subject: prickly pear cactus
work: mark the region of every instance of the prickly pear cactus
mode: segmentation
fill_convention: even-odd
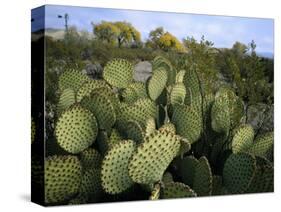
[[[238,154],[233,154],[229,156],[229,157],[226,161],[223,170],[223,180],[224,184],[228,191],[234,194],[239,193],[244,193],[249,187],[255,175],[256,169],[257,169],[256,165],[256,161],[255,157],[249,154],[245,153],[236,153]]]
[[[77,92],[77,101],[80,102],[85,96],[89,96],[95,89],[102,88],[105,90],[106,89],[110,89],[109,85],[103,80],[92,80],[85,83],[81,86]]]
[[[102,157],[98,151],[96,149],[92,148],[89,148],[81,152],[80,159],[82,165],[84,169],[95,168],[99,168],[101,165]]]
[[[160,68],[154,71],[152,76],[150,80],[149,78],[148,85],[148,93],[150,98],[155,101],[160,95],[163,91],[167,83],[168,79],[168,74],[166,70],[162,68]]]
[[[66,70],[65,72],[60,75],[58,85],[59,86],[59,90],[62,91],[69,88],[74,90],[75,92],[86,82],[90,81],[90,78],[86,75],[79,71],[75,70]]]
[[[269,160],[271,160],[272,156],[273,148],[273,139],[274,137],[273,132],[270,132],[263,134],[257,137],[254,141],[252,145],[248,150],[248,151],[256,156],[267,158]]]
[[[114,124],[116,120],[116,116],[113,104],[112,103],[108,97],[99,93],[93,92],[88,96],[84,97],[81,101],[81,105],[85,108],[86,108],[93,113],[97,120],[98,125],[99,129],[105,130],[107,131],[111,129],[111,128]]]
[[[113,194],[117,194],[122,192],[132,186],[134,182],[132,180],[129,176],[128,167],[129,162],[131,157],[135,150],[135,145],[134,141],[130,140],[125,140],[121,142],[116,144],[109,150],[104,159],[102,163],[101,177],[103,189],[108,193]]]
[[[163,199],[179,198],[192,197],[196,197],[197,195],[189,186],[179,182],[172,182],[165,184],[161,197]]]
[[[129,174],[133,181],[142,184],[152,184],[161,180],[165,170],[174,158],[175,158],[180,147],[180,140],[174,135],[168,132],[161,132],[157,131],[144,138],[143,143],[138,147],[136,151],[133,155],[130,161],[129,166]]]
[[[175,105],[173,114],[172,119],[172,123],[175,124],[176,128],[177,134],[183,137],[188,139],[191,143],[195,142],[200,138],[202,130],[202,123],[200,117],[200,116],[197,111],[193,107],[185,105],[181,105],[177,104],[178,105]]]
[[[127,60],[121,59],[115,59],[111,61],[104,67],[103,76],[103,78],[111,85],[118,88],[126,88],[128,84],[132,82],[133,76],[133,65],[129,62]]]
[[[60,151],[48,149],[45,164],[45,201],[48,206],[65,203],[76,204],[95,202],[138,200],[153,200],[202,196],[266,192],[272,192],[274,173],[273,146],[273,132],[259,130],[258,126],[252,127],[247,119],[247,105],[236,94],[235,88],[224,86],[218,87],[206,77],[198,65],[190,61],[181,61],[180,64],[185,64],[178,69],[172,64],[179,64],[179,61],[170,61],[161,55],[152,60],[152,76],[145,82],[137,82],[133,80],[134,70],[132,63],[124,59],[114,59],[106,63],[103,73],[103,79],[92,79],[78,70],[66,70],[59,76],[54,121],[54,129],[47,143],[55,145]],[[43,164],[33,157],[32,162],[32,182],[39,188],[43,186]],[[32,143],[35,138],[35,127],[32,119]],[[37,141],[31,145],[36,149]]]
[[[254,132],[253,128],[249,125],[243,125],[239,127],[233,138],[232,143],[232,149],[233,153],[245,152],[249,149],[253,142],[254,138]]]
[[[79,191],[80,181],[81,183],[82,168],[80,162],[76,156],[51,156],[46,159],[45,164],[45,201],[48,205],[48,203],[54,203],[62,201],[69,199]]]
[[[84,150],[90,146],[94,142],[97,135],[97,124],[96,119],[93,114],[89,111],[79,106],[75,106],[70,109],[65,111],[61,116],[58,121],[56,126],[55,133],[57,141],[62,148],[67,151],[71,153],[78,153]]]
[[[63,90],[60,96],[57,108],[57,113],[60,114],[65,110],[67,109],[75,103],[76,101],[75,93],[73,89],[69,88],[68,88],[64,90]]]

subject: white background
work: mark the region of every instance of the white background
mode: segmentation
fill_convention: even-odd
[[[280,123],[280,85],[280,49],[281,33],[280,6],[277,0],[256,1],[246,0],[133,0],[129,1],[121,0],[51,0],[47,1],[39,0],[8,0],[0,2],[0,89],[0,190],[0,211],[40,211],[45,209],[28,201],[30,197],[30,9],[47,3],[54,4],[107,7],[178,12],[256,17],[275,18],[275,124],[275,194],[263,194],[217,197],[210,197],[190,199],[148,202],[138,202],[90,205],[79,206],[57,207],[50,209],[56,211],[93,211],[97,210],[108,211],[165,211],[174,211],[178,210],[191,211],[243,211],[248,210],[255,211],[276,211],[281,200],[280,177]]]

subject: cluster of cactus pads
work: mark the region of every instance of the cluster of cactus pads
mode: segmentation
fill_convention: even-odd
[[[77,204],[95,202],[147,199],[153,200],[160,199],[262,192],[273,192],[273,131],[265,134],[257,134],[250,125],[245,124],[244,104],[236,95],[232,89],[225,86],[215,91],[195,65],[187,70],[176,70],[166,58],[159,56],[152,61],[152,76],[145,82],[133,81],[134,67],[130,62],[124,59],[115,59],[107,63],[103,72],[103,79],[92,79],[77,70],[67,70],[59,76],[59,89],[60,97],[58,101],[55,128],[55,142],[64,150],[63,154],[50,154],[45,161],[45,204]]]

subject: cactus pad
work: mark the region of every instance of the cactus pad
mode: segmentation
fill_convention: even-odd
[[[170,122],[167,123],[163,125],[159,128],[159,131],[162,132],[166,131],[171,133],[172,134],[176,134],[176,129],[174,124]]]
[[[254,135],[254,131],[251,125],[243,125],[239,127],[233,138],[232,143],[232,149],[233,153],[246,152],[252,144],[253,143]]]
[[[70,88],[74,90],[75,92],[86,82],[90,81],[91,79],[86,75],[79,71],[75,70],[67,70],[61,74],[59,78],[59,90],[62,91],[68,88]]]
[[[153,133],[156,129],[156,124],[154,118],[148,118],[146,122],[145,129],[145,136],[147,136]]]
[[[228,134],[231,126],[230,116],[229,105],[228,97],[225,94],[224,96],[220,95],[216,95],[214,103],[211,109],[211,119],[212,119],[211,123],[213,130],[219,133],[223,133]]]
[[[129,121],[127,124],[127,128],[126,132],[128,139],[130,139],[134,141],[138,144],[142,143],[144,136],[144,132],[141,127],[137,122],[133,121]]]
[[[175,124],[176,128],[177,134],[189,140],[191,144],[195,142],[200,138],[202,130],[202,123],[200,118],[200,114],[192,107],[184,105],[180,105],[176,104],[174,108],[174,112],[172,118],[172,122]]]
[[[91,169],[86,170],[83,174],[79,191],[80,195],[84,195],[93,199],[98,199],[101,194],[102,194],[101,177],[100,169],[91,168]]]
[[[152,190],[151,194],[149,198],[151,200],[158,200],[160,196],[161,186],[159,184],[155,184],[153,189]]]
[[[172,134],[167,132],[162,132],[156,131],[148,136],[144,138],[144,142],[138,146],[136,153],[134,153],[131,160],[129,164],[129,174],[134,182],[142,184],[152,184],[161,180],[164,172],[173,159],[175,158],[179,150],[180,146],[180,140],[176,136]]]
[[[108,89],[110,88],[106,81],[102,80],[92,80],[83,84],[79,89],[77,93],[77,102],[80,102],[85,96],[89,96],[92,92],[93,91],[98,88]]]
[[[184,77],[186,73],[186,71],[184,70],[180,70],[176,75],[176,83],[183,83]]]
[[[101,166],[101,162],[102,158],[99,152],[93,148],[88,148],[82,152],[80,157],[81,163],[84,169],[95,168],[99,168]]]
[[[84,150],[90,146],[94,142],[97,135],[97,124],[96,119],[93,114],[89,111],[79,106],[75,106],[65,111],[61,116],[58,121],[55,129],[55,133],[57,141],[62,148],[67,151],[74,154],[78,153]]]
[[[104,68],[103,74],[103,78],[111,85],[118,88],[123,88],[127,87],[128,84],[132,82],[133,76],[133,65],[128,61],[124,59],[115,59],[108,62]]]
[[[173,105],[177,103],[180,104],[184,103],[185,98],[186,94],[186,89],[184,84],[182,83],[178,83],[174,85],[173,85],[171,90],[170,97],[170,103]]]
[[[68,89],[63,90],[60,96],[57,108],[58,114],[60,114],[65,110],[67,109],[76,102],[75,95],[75,91],[70,88],[66,88]]]
[[[78,192],[81,179],[81,173],[82,169],[79,161],[76,156],[51,156],[46,159],[45,164],[45,201],[48,205],[48,203],[54,203],[66,200],[70,198]]]
[[[180,164],[179,168],[180,174],[181,177],[182,175],[182,179],[184,183],[192,187],[193,187],[194,180],[195,170],[198,164],[199,167],[199,161],[195,158],[192,156],[188,156],[184,158],[183,159]]]
[[[252,193],[269,192],[273,192],[273,178],[274,172],[272,163],[266,159],[261,157],[256,157],[257,165],[257,169],[254,177],[247,191],[247,193]]]
[[[123,101],[128,103],[132,103],[136,101],[137,99],[147,97],[146,88],[144,83],[139,82],[135,82],[130,84],[129,84],[127,88],[122,92]]]
[[[89,96],[84,97],[81,101],[81,105],[91,111],[94,115],[96,117],[99,129],[106,130],[108,131],[114,124],[116,120],[116,116],[115,112],[114,107],[109,98],[104,95],[99,94],[99,93],[94,92]]]
[[[193,190],[200,196],[202,196],[211,195],[212,189],[212,174],[210,166],[208,161],[206,157],[201,157],[198,161],[197,165],[195,166],[195,170],[193,182]]]
[[[135,143],[130,140],[126,140],[114,145],[107,153],[102,163],[102,169],[101,173],[102,185],[104,189],[107,193],[113,194],[117,194],[122,192],[126,190],[133,185],[133,182],[129,176],[128,171],[128,164],[130,159],[132,155],[135,150]]]
[[[252,155],[244,153],[240,153],[236,154],[231,154],[226,161],[224,165],[223,172],[223,182],[226,187],[228,191],[234,194],[239,193],[243,193],[247,190],[250,185],[250,184],[254,177],[256,169],[256,161],[254,157]]]
[[[273,132],[270,132],[266,133],[257,137],[254,141],[253,145],[250,147],[248,151],[256,156],[264,157],[268,159],[271,159],[271,155],[273,151],[273,141],[274,137]]]
[[[152,76],[148,82],[148,93],[150,97],[152,100],[156,100],[160,95],[164,89],[166,85],[168,79],[168,75],[166,70],[162,68],[160,68],[154,71]]]
[[[181,198],[190,197],[194,197],[198,196],[196,194],[189,186],[179,182],[172,182],[165,184],[163,191],[160,198],[164,199]]]

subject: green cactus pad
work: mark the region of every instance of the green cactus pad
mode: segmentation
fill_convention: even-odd
[[[239,127],[233,138],[232,143],[232,149],[233,153],[246,152],[250,147],[253,143],[254,135],[254,129],[250,126],[252,125],[243,125]]]
[[[105,130],[109,131],[114,124],[116,120],[116,116],[113,104],[112,103],[109,98],[104,95],[94,92],[89,96],[84,97],[81,101],[81,105],[91,111],[95,116],[96,117],[99,129]]]
[[[58,104],[57,109],[58,112],[56,113],[60,114],[65,110],[69,108],[71,106],[76,102],[75,95],[75,91],[70,88],[66,88],[68,89],[63,90],[60,96]]]
[[[147,97],[146,88],[144,83],[139,82],[136,82],[129,84],[127,88],[122,92],[123,101],[127,102],[128,103],[132,103],[136,101],[137,99]]]
[[[118,123],[117,126],[123,130],[126,130],[126,126],[128,121],[134,121],[138,122],[143,129],[145,128],[147,120],[150,118],[152,118],[156,117],[156,106],[154,102],[147,98],[142,98],[138,100],[132,105],[124,104],[125,103],[121,104],[120,114],[119,112],[118,115],[117,119]]]
[[[159,131],[162,132],[166,131],[172,133],[172,134],[176,134],[176,129],[174,124],[170,122],[167,123],[163,125],[159,128]]]
[[[132,158],[129,164],[129,174],[134,182],[142,184],[152,184],[161,180],[164,172],[173,159],[175,158],[179,150],[180,146],[180,140],[176,136],[172,134],[167,132],[162,132],[156,131],[148,136],[144,138],[144,142],[138,146],[136,153],[134,153]]]
[[[202,156],[198,161],[200,162],[195,166],[195,170],[193,182],[193,190],[200,196],[204,196],[211,195],[212,189],[212,174],[210,166],[208,161],[206,157]]]
[[[87,170],[83,173],[79,193],[88,197],[91,197],[91,199],[95,199],[98,200],[98,199],[101,195],[103,191],[102,192],[101,179],[101,169],[91,168]]]
[[[239,153],[237,154],[231,154],[226,161],[224,165],[223,172],[223,183],[224,185],[230,193],[236,194],[243,193],[247,190],[250,185],[250,184],[254,177],[256,169],[256,161],[254,157],[252,155],[244,153]]]
[[[231,126],[230,114],[229,105],[229,101],[227,95],[221,96],[223,95],[216,95],[215,98],[213,105],[211,109],[211,123],[213,130],[219,133],[221,133],[228,134]]]
[[[152,67],[153,71],[154,72],[159,69],[163,69],[167,71],[168,76],[167,85],[171,85],[175,83],[176,76],[176,72],[172,65],[170,61],[165,58],[161,56],[156,56],[158,57],[155,57],[152,63]]]
[[[179,136],[180,142],[181,140],[181,145],[180,149],[178,153],[179,156],[183,157],[183,155],[189,151],[190,151],[191,147],[191,146],[190,142],[186,139]]]
[[[254,141],[252,146],[250,147],[248,151],[256,156],[264,157],[270,160],[273,150],[273,142],[274,136],[273,132],[270,132],[266,133],[257,137]]]
[[[182,181],[186,184],[192,187],[193,187],[194,180],[195,170],[197,166],[198,164],[199,166],[199,161],[197,159],[192,156],[186,156],[188,157],[183,158],[181,162],[180,163],[179,170],[181,178],[182,176]]]
[[[147,94],[146,87],[145,83],[139,82],[136,82],[132,83],[128,86],[134,89],[137,94],[139,98],[148,97]]]
[[[160,196],[161,186],[159,184],[155,184],[153,189],[152,190],[151,194],[149,198],[151,200],[158,200]]]
[[[95,93],[99,94],[104,96],[104,97],[109,99],[113,106],[114,107],[115,113],[119,113],[120,105],[120,101],[118,97],[118,93],[117,95],[113,90],[106,87],[100,87],[102,88],[97,88],[92,91],[92,94]]]
[[[117,143],[121,142],[123,139],[123,138],[120,133],[119,133],[117,129],[113,128],[111,132],[111,134],[107,142],[108,148],[108,149],[112,149],[110,148]]]
[[[130,140],[125,140],[121,142],[114,145],[107,153],[102,163],[101,177],[102,181],[102,185],[104,189],[107,193],[113,194],[117,194],[122,192],[126,190],[133,185],[133,182],[129,176],[128,171],[128,164],[131,157],[134,151],[136,146],[134,142]]]
[[[96,140],[97,148],[100,153],[104,156],[106,152],[107,150],[108,152],[109,146],[109,133],[107,131],[103,130],[98,130],[98,134]]]
[[[79,89],[77,93],[77,102],[80,102],[85,96],[89,96],[95,89],[100,88],[106,89],[110,89],[109,85],[103,80],[91,80],[91,81],[84,83]]]
[[[156,126],[155,119],[153,118],[148,118],[146,122],[145,129],[145,136],[147,136],[151,134],[156,130]]]
[[[236,95],[232,89],[225,87],[223,87],[218,90],[219,95],[226,95],[228,99],[228,104],[230,115],[230,122],[231,128],[233,128],[237,126],[240,122],[241,119],[244,114],[244,106],[242,100],[237,96]]]
[[[257,169],[254,177],[247,191],[247,193],[254,193],[269,192],[273,192],[273,186],[274,178],[273,180],[274,175],[274,171],[272,163],[266,159],[261,157],[256,157],[257,165]]]
[[[141,98],[137,100],[134,104],[135,107],[144,109],[145,112],[147,117],[152,117],[152,118],[156,117],[157,108],[155,102],[152,101],[148,98]],[[147,118],[146,119],[147,121]]]
[[[148,83],[148,88],[147,86],[149,96],[151,99],[155,101],[160,95],[163,91],[167,83],[168,77],[167,71],[164,69],[162,68],[160,68],[154,71],[152,76],[149,80]]]
[[[133,70],[134,72],[133,66],[130,62],[124,59],[114,59],[109,62],[108,62],[104,68],[103,73],[103,78],[111,85],[118,88],[126,88],[128,84],[132,82],[133,78]]]
[[[197,74],[197,70],[193,67],[194,68],[189,68],[186,72],[183,79],[183,82],[186,88],[186,90],[189,90],[191,97],[191,99],[194,99],[194,97],[199,95],[200,93],[200,85],[199,80]]]
[[[182,83],[178,83],[174,85],[173,85],[171,89],[170,98],[170,103],[173,105],[177,103],[180,104],[184,103],[185,98],[186,94],[186,89],[184,84]]]
[[[127,138],[132,140],[136,142],[138,144],[139,144],[143,142],[144,135],[145,137],[144,132],[141,127],[138,123],[139,122],[133,121],[129,121],[127,124],[127,131],[126,129]]]
[[[172,118],[172,123],[174,123],[176,127],[177,134],[189,140],[191,144],[195,142],[200,138],[202,130],[202,122],[200,118],[200,114],[192,107],[184,105],[178,105],[178,104],[174,106],[174,110]]]
[[[132,87],[128,86],[121,94],[122,98],[122,101],[130,104],[134,103],[138,98],[138,94],[136,92]]]
[[[101,165],[102,158],[100,154],[96,149],[92,148],[88,148],[82,152],[80,157],[81,163],[83,167],[83,169],[95,168],[99,168]]]
[[[86,75],[79,71],[75,70],[66,70],[60,75],[58,84],[60,92],[68,88],[72,88],[76,93],[82,85],[86,82],[89,82],[91,79]]]
[[[182,198],[191,197],[196,197],[197,195],[189,186],[179,182],[171,182],[166,184],[165,183],[163,191],[161,193],[161,198],[164,199]]]
[[[184,77],[186,73],[186,70],[180,70],[176,75],[176,83],[183,83]]]
[[[163,174],[162,181],[165,185],[165,183],[173,182],[173,176],[170,172],[166,172]]]
[[[63,113],[59,119],[56,126],[55,131],[56,138],[58,143],[62,148],[68,152],[75,154],[80,152],[84,150],[90,146],[94,142],[97,135],[97,124],[96,119],[93,114],[89,111],[79,106],[74,106]]]
[[[60,202],[66,200],[70,198],[78,192],[81,180],[81,176],[82,168],[80,162],[76,156],[50,156],[45,161],[45,201],[47,204]]]

